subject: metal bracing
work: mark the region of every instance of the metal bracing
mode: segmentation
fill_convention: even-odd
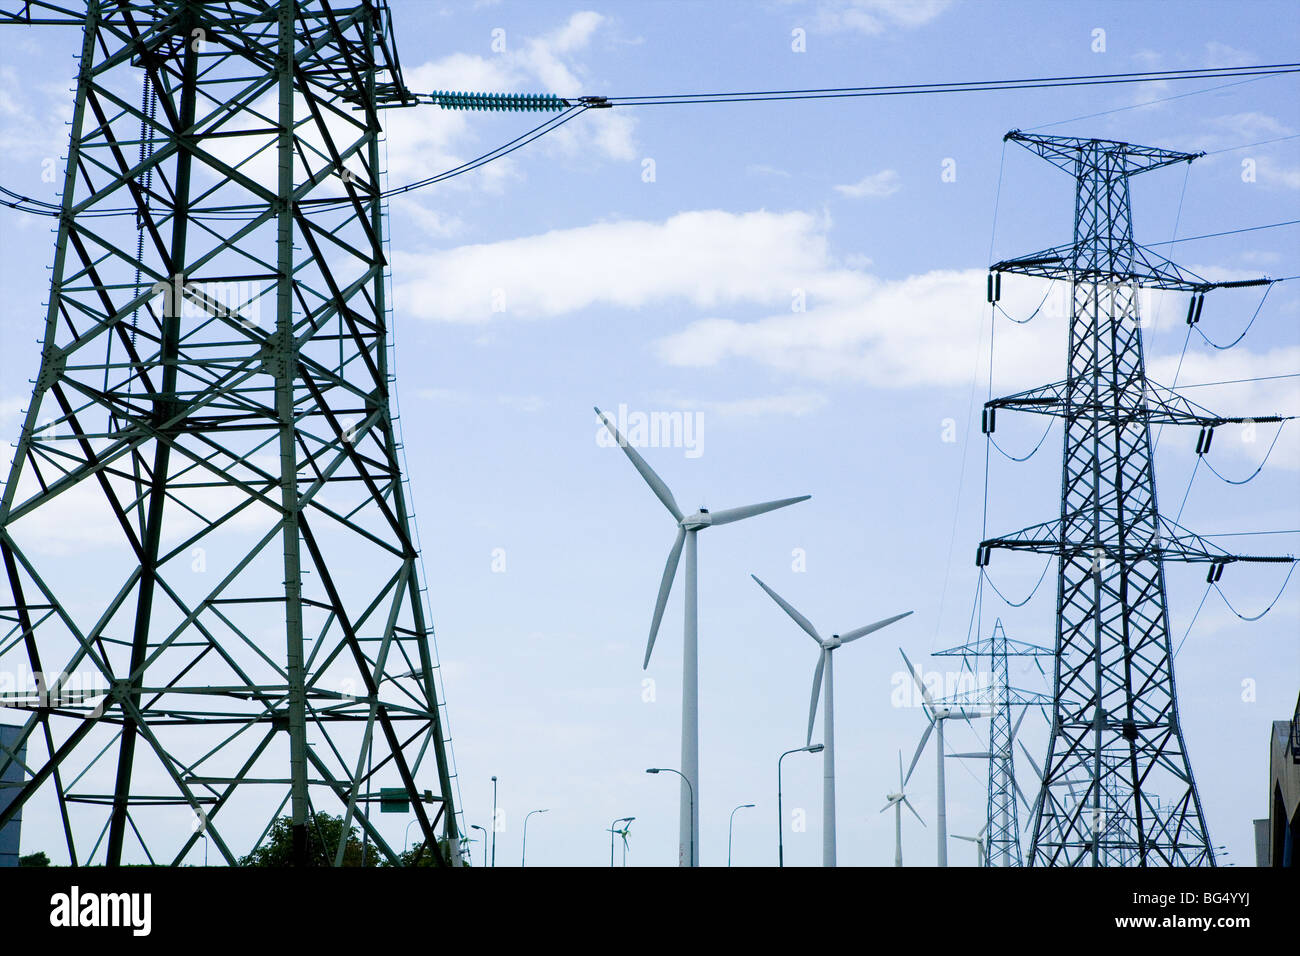
[[[978,562],[985,565],[993,547],[1055,554],[1058,558],[1053,718],[1043,779],[1035,810],[1030,865],[1214,865],[1214,856],[1179,722],[1163,564],[1168,558],[1208,562],[1212,581],[1228,562],[1243,560],[1283,560],[1230,555],[1160,516],[1152,466],[1151,423],[1214,425],[1224,421],[1146,380],[1136,291],[1150,287],[1201,294],[1216,286],[1138,245],[1133,238],[1128,178],[1138,173],[1197,158],[1190,154],[1101,140],[1013,134],[1007,136],[1071,174],[1077,183],[1073,243],[993,265],[993,271],[1052,278],[1072,283],[1065,382],[989,403],[984,428],[997,406],[1058,414],[1065,423],[1060,519],[980,543]],[[1076,801],[1057,783],[1084,780],[1087,787]]]
[[[982,865],[993,867],[1019,867],[1023,865],[1017,799],[1028,803],[1015,778],[1014,744],[1024,712],[1013,724],[1012,709],[1041,706],[1050,701],[1042,694],[1013,687],[1010,683],[1008,656],[1043,657],[1052,656],[1052,650],[1007,637],[1001,620],[997,619],[990,635],[957,647],[935,652],[935,656],[959,656],[968,661],[988,660],[989,671],[985,674],[976,667],[971,669],[987,680],[983,685],[945,699],[945,703],[965,707],[986,707],[990,720],[989,734],[986,825],[982,832]]]
[[[384,0],[91,0],[78,4],[0,0],[0,23],[77,23],[84,31],[41,363],[0,505],[0,671],[21,675],[18,690],[0,696],[0,712],[23,718],[28,780],[0,821],[29,803],[60,816],[70,863],[181,862],[204,834],[231,865],[263,843],[278,813],[292,817],[295,862],[306,863],[309,822],[314,812],[339,813],[391,862],[399,856],[373,823],[380,788],[403,790],[435,863],[460,863],[461,843],[436,670],[391,408],[378,110],[416,102],[403,85]],[[50,547],[51,528],[76,521],[79,554],[67,558]]]

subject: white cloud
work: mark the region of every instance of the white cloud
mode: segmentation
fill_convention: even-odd
[[[769,419],[775,416],[800,417],[822,409],[829,403],[826,396],[818,392],[794,389],[778,394],[727,400],[684,399],[670,396],[662,399],[662,403],[679,409],[703,412],[707,417],[728,420]]]
[[[1230,46],[1216,41],[1210,41],[1205,44],[1207,67],[1214,69],[1236,67],[1251,65],[1259,62],[1254,54]]]
[[[818,7],[815,25],[818,30],[825,32],[839,32],[854,31],[870,36],[879,35],[892,28],[912,29],[927,24],[950,6],[950,0],[824,0]]]
[[[847,197],[856,199],[865,198],[883,198],[894,194],[900,189],[898,173],[890,168],[876,173],[866,175],[856,183],[844,185],[835,185],[836,190]]]
[[[662,222],[631,221],[604,223],[489,244],[465,246],[432,254],[395,253],[394,275],[417,277],[396,287],[397,304],[404,314],[441,321],[485,322],[495,317],[537,318],[561,315],[601,303],[632,309],[667,300],[680,300],[708,309],[740,303],[783,304],[788,309],[796,290],[803,289],[808,296],[848,294],[866,278],[845,270],[827,271],[829,255],[824,222],[805,212],[773,213],[764,211],[736,214],[714,210],[682,212]]]
[[[464,90],[479,92],[543,92],[569,98],[591,92],[584,81],[585,70],[572,59],[588,47],[607,20],[597,12],[583,11],[574,13],[563,25],[543,35],[512,41],[505,52],[487,57],[460,53],[403,70],[407,84],[413,91]],[[473,114],[425,107],[388,112],[390,182],[397,183],[415,180],[455,166],[487,150],[474,131]],[[593,110],[539,141],[537,148],[549,148],[572,154],[588,152],[611,159],[628,160],[635,157],[634,119],[618,110]],[[514,173],[513,157],[491,163],[473,174],[478,182],[497,189]]]
[[[732,213],[714,210],[681,213],[661,222],[632,221],[598,224],[490,244],[465,246],[430,256],[399,254],[395,273],[421,277],[397,288],[402,312],[433,320],[484,323],[505,318],[542,319],[590,308],[692,310],[697,318],[655,343],[660,359],[677,367],[714,368],[729,363],[753,363],[792,379],[821,383],[856,382],[884,388],[969,387],[973,377],[986,381],[988,332],[984,269],[938,270],[897,278],[882,278],[848,265],[852,257],[834,254],[829,240],[830,220],[803,212]],[[999,396],[1064,377],[1066,285],[1009,274],[1003,280],[1001,306],[1016,320],[1038,314],[1032,322],[1014,327],[999,317],[993,389]],[[1300,363],[1300,347],[1252,354],[1246,344],[1221,355],[1193,347],[1185,357],[1180,382],[1216,381],[1293,372]],[[1150,378],[1170,386],[1178,357],[1151,351],[1150,342],[1179,347],[1186,294],[1142,291],[1139,305],[1147,337]],[[1300,385],[1291,379],[1232,390],[1196,389],[1189,397],[1223,415],[1300,413]],[[666,397],[663,404],[708,411],[721,417],[811,413],[826,401],[819,392],[793,386],[783,393],[730,400]],[[1284,433],[1271,462],[1300,468],[1300,427]],[[1255,464],[1262,447],[1229,438],[1220,452]],[[1191,265],[1209,279],[1249,278],[1255,272]],[[1230,338],[1237,328],[1216,336],[1209,312],[1201,324],[1215,340]],[[504,311],[492,313],[493,290],[503,295]],[[740,318],[718,315],[721,309],[743,312]]]

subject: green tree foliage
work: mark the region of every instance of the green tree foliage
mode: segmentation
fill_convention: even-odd
[[[50,861],[47,855],[43,852],[36,852],[36,853],[20,856],[18,863],[20,867],[50,867]]]
[[[282,816],[276,820],[261,846],[240,860],[242,866],[287,867],[293,865],[292,823],[290,816]],[[332,866],[343,830],[343,818],[319,811],[309,822],[308,858],[307,866]],[[363,847],[359,829],[354,826],[348,830],[342,865],[348,867],[362,867]],[[365,866],[376,866],[380,864],[381,853],[372,843],[365,854]]]

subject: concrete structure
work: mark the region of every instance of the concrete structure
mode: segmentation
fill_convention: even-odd
[[[0,724],[0,812],[6,808],[19,787],[26,781],[22,767],[25,763],[25,742],[15,748],[21,733],[22,727]],[[18,863],[21,825],[21,809],[6,825],[0,828],[0,867],[16,867]]]
[[[1260,865],[1279,867],[1296,866],[1300,848],[1300,697],[1298,697],[1295,712],[1291,720],[1273,722],[1270,744],[1269,809],[1266,858],[1260,860]]]

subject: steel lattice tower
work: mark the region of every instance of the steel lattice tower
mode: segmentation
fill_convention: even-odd
[[[992,867],[1019,867],[1023,865],[1017,798],[1028,803],[1016,780],[1014,764],[1014,744],[1020,721],[1012,721],[1012,708],[1023,708],[1047,703],[1043,695],[1011,686],[1009,674],[1008,656],[1044,657],[1053,655],[1049,649],[1007,638],[1001,619],[997,619],[990,635],[960,646],[936,652],[934,656],[957,656],[989,661],[988,684],[971,692],[949,700],[954,706],[983,707],[990,717],[989,731],[986,827],[984,833],[985,865]]]
[[[344,844],[308,862],[308,826],[319,810],[339,814],[390,862],[398,856],[373,823],[378,797],[410,801],[423,838],[418,857],[459,864],[462,852],[437,669],[393,405],[379,110],[415,102],[402,82],[385,0],[86,0],[85,4],[7,0],[0,23],[75,23],[84,29],[40,368],[0,504],[0,672],[25,674],[34,690],[0,699],[24,718],[28,779],[0,821],[39,798],[57,806],[71,863],[180,862],[205,832],[228,863],[262,844],[279,813],[291,815],[294,862],[341,864]],[[50,558],[42,530],[61,520],[82,521],[94,564]]]
[[[1208,562],[1212,581],[1231,560],[1281,560],[1231,555],[1159,515],[1152,463],[1152,424],[1194,424],[1204,429],[1246,419],[1218,417],[1146,378],[1137,297],[1140,288],[1187,291],[1196,295],[1187,321],[1198,320],[1204,293],[1213,288],[1269,282],[1211,283],[1134,242],[1128,181],[1136,174],[1196,159],[1197,155],[1104,140],[1020,134],[1017,130],[1006,136],[1072,175],[1077,183],[1073,243],[992,265],[990,300],[995,302],[1004,271],[1070,282],[1067,380],[987,403],[984,430],[992,431],[998,407],[1063,417],[1065,425],[1060,519],[980,543],[977,564],[987,565],[993,547],[1058,555],[1053,719],[1043,781],[1036,804],[1030,865],[1214,865],[1214,855],[1179,723],[1163,565],[1169,559]],[[1073,778],[1088,783],[1080,800],[1066,800],[1058,784]],[[1251,421],[1280,421],[1273,415]]]

